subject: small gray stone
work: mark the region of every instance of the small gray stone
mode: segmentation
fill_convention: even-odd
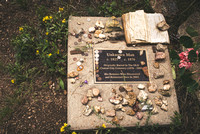
[[[161,109],[165,111],[168,111],[168,109],[166,105],[164,104],[162,104]]]
[[[156,52],[155,59],[156,60],[163,60],[167,57],[166,56],[164,52]]]
[[[83,115],[88,116],[92,113],[93,110],[92,110],[90,106],[87,105],[84,110],[83,113]]]
[[[156,79],[165,77],[164,76],[164,72],[160,71],[157,71],[153,73],[153,77]]]
[[[107,110],[106,112],[106,116],[109,117],[114,117],[116,114],[115,110]]]
[[[165,47],[165,46],[159,43],[159,44],[156,45],[157,52],[158,51],[164,52],[166,48]]]
[[[85,105],[87,104],[89,100],[88,100],[87,96],[84,96],[81,102],[84,106]]]
[[[122,104],[117,104],[119,105],[115,105],[114,108],[116,111],[119,110],[121,110],[122,106],[123,108]]]
[[[148,96],[148,95],[144,90],[140,90],[139,95],[137,97],[140,102],[143,102],[147,100]]]
[[[143,113],[141,112],[137,112],[136,115],[137,119],[140,120],[143,118]]]

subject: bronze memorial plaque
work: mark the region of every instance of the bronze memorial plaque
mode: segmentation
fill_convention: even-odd
[[[149,77],[143,72],[143,68],[147,68],[148,69],[146,50],[109,50],[95,49],[93,53],[94,55],[94,71],[95,83],[125,83],[144,82],[149,82]]]

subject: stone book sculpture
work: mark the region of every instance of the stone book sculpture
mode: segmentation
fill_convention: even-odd
[[[158,25],[161,21],[165,22],[165,19],[163,15],[159,13],[146,13],[142,10],[137,10],[139,11],[131,12],[127,13],[122,15],[122,18],[125,36],[126,42],[127,44],[146,43],[164,43],[169,44],[170,42],[168,32],[167,30],[159,30]]]

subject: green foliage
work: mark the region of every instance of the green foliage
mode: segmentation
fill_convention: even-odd
[[[176,111],[175,110],[174,114],[175,115],[170,117],[172,122],[171,125],[170,129],[170,133],[174,133],[175,128],[176,130],[181,127],[182,123],[181,121],[182,119],[182,115]]]
[[[188,36],[181,36],[180,38],[180,42],[184,47],[188,48],[192,48],[194,45],[192,39]]]
[[[100,10],[99,14],[103,16],[109,17],[110,16],[121,16],[122,14],[122,12],[119,7],[117,2],[115,1],[109,2],[105,1],[102,6],[99,7],[99,12]]]
[[[18,62],[25,62],[31,60],[35,58],[35,53],[36,43],[35,43],[36,41],[34,35],[32,34],[33,30],[32,28],[28,26],[26,26],[18,28],[20,29],[20,33],[17,37],[12,40],[12,45],[14,46],[15,54],[16,52],[15,57]]]
[[[175,50],[171,50],[170,53],[170,55],[173,66],[175,65],[178,67],[177,70],[178,77],[182,82],[182,84],[186,87],[189,92],[193,92],[197,90],[199,90],[199,84],[194,80],[192,78],[193,73],[185,67],[181,67],[178,65],[185,64],[191,64],[200,61],[200,53],[197,57],[197,52],[200,47],[200,43],[194,43],[192,39],[190,38],[193,37],[198,36],[198,34],[192,27],[188,27],[186,30],[186,32],[192,37],[186,36],[181,36],[180,38],[180,42],[184,47],[189,48],[190,48],[190,52],[188,48],[185,52],[182,52],[181,55],[182,55],[180,58],[178,54]],[[185,56],[184,59],[182,56]],[[173,71],[175,72],[175,68]],[[197,73],[199,73],[198,70]],[[174,74],[173,75],[174,77]]]
[[[37,16],[40,22],[41,24],[42,22],[43,17],[45,17],[48,13],[48,11],[46,7],[42,5],[38,7],[36,11]]]
[[[65,86],[64,88],[64,83],[62,79],[60,78],[59,84],[62,90],[63,89],[64,91]]]

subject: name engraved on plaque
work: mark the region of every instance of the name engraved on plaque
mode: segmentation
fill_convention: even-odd
[[[149,81],[149,77],[145,75],[142,69],[142,68],[147,67],[147,65],[146,50],[101,50],[95,49],[94,52],[94,71],[95,83],[111,83],[138,82],[145,82]]]

